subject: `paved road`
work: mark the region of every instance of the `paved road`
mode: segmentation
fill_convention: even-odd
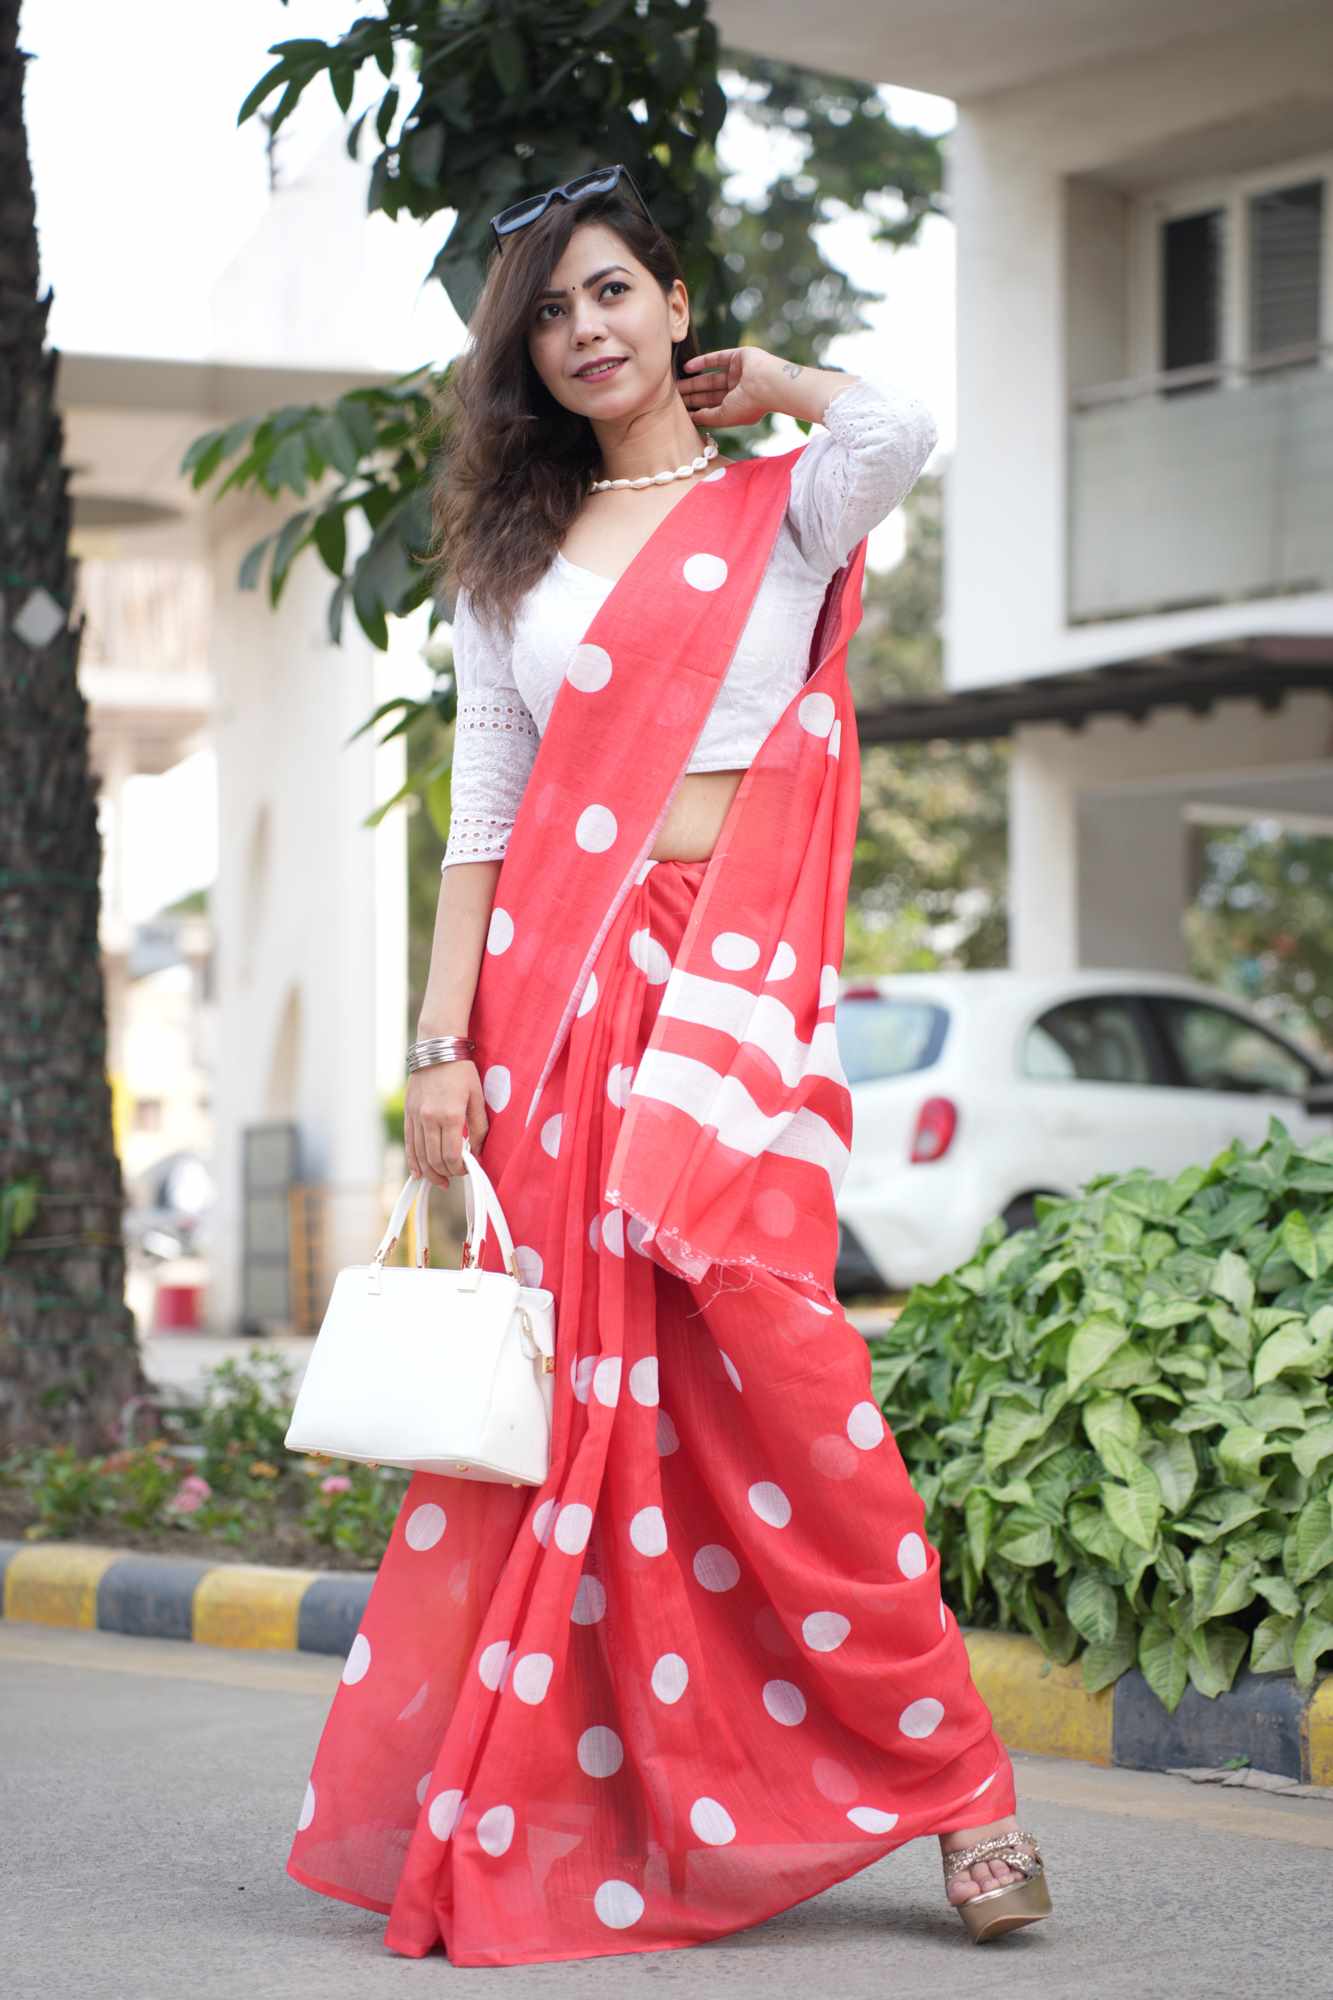
[[[315,1741],[340,1668],[336,1660],[292,1654],[258,1654],[13,1624],[0,1626],[0,1825],[4,2000],[372,2000],[441,1994],[456,2000],[645,1996],[665,1989],[687,2000],[959,2000],[1213,2000],[1233,1995],[1327,2000],[1333,1805],[1031,1758],[1020,1759],[1020,1797],[1046,1845],[1059,1916],[992,1948],[974,1949],[942,1902],[935,1844],[921,1841],[789,1912],[720,1942],[691,1949],[513,1969],[451,1969],[441,1954],[410,1962],[384,1949],[381,1917],[314,1895],[286,1877],[282,1866]]]

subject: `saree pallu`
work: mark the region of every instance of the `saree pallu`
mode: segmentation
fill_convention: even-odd
[[[651,593],[614,591],[579,650],[547,728],[499,880],[475,1018],[492,1121],[481,1153],[514,1231],[523,1277],[552,1286],[558,1307],[551,1475],[539,1490],[419,1474],[412,1478],[320,1738],[287,1867],[307,1887],[385,1913],[388,1948],[418,1958],[440,1945],[456,1965],[520,1964],[687,1946],[749,1926],[849,1876],[909,1839],[997,1820],[1015,1809],[1010,1763],[975,1687],[914,1488],[871,1392],[868,1350],[832,1295],[835,1166],[851,1125],[831,1024],[856,794],[854,724],[841,665],[864,551],[830,592],[812,650],[813,675],[746,775],[707,863],[645,859],[777,530],[788,459],[742,465],[725,511],[692,490],[629,570]],[[688,567],[724,600],[689,632],[693,687],[675,705],[626,664],[661,657],[690,608],[677,589]],[[605,869],[584,877],[559,846],[562,830],[591,824]],[[599,734],[579,696],[616,689]]]

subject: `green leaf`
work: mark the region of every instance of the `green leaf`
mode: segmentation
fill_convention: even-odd
[[[1198,1318],[1204,1309],[1202,1301],[1165,1298],[1143,1300],[1135,1312],[1135,1322],[1139,1327],[1149,1330],[1162,1330],[1188,1323]]]
[[[1318,1465],[1333,1452],[1333,1419],[1316,1425],[1293,1446],[1292,1459],[1296,1469],[1303,1477],[1310,1477]]]
[[[1162,1620],[1152,1617],[1145,1622],[1138,1644],[1138,1663],[1149,1686],[1169,1713],[1175,1711],[1188,1683],[1189,1649],[1186,1640]]]
[[[1333,1520],[1328,1497],[1321,1495],[1309,1500],[1298,1517],[1295,1533],[1295,1566],[1291,1573],[1291,1581],[1297,1584],[1309,1582],[1327,1567],[1333,1566]]]
[[[1270,1443],[1265,1433],[1251,1426],[1239,1424],[1225,1430],[1217,1448],[1219,1462],[1228,1475],[1236,1479],[1246,1479],[1258,1473],[1261,1460]]]
[[[1295,1636],[1293,1646],[1293,1665],[1297,1680],[1304,1687],[1311,1687],[1316,1676],[1319,1659],[1327,1652],[1333,1651],[1333,1621],[1311,1615],[1302,1622]]]
[[[1111,1522],[1100,1504],[1093,1502],[1080,1502],[1070,1507],[1069,1530],[1075,1542],[1089,1553],[1114,1566],[1119,1564],[1124,1547],[1124,1538]]]
[[[1090,1643],[1109,1644],[1116,1634],[1118,1603],[1117,1594],[1107,1579],[1089,1571],[1081,1571],[1075,1576],[1066,1593],[1065,1607],[1070,1620],[1081,1636]]]
[[[1190,1587],[1193,1619],[1197,1626],[1206,1621],[1210,1615],[1216,1597],[1221,1564],[1219,1556],[1210,1547],[1200,1547],[1192,1553],[1186,1564]]]
[[[999,1510],[993,1498],[987,1493],[975,1487],[968,1493],[964,1506],[964,1517],[969,1547],[978,1572],[984,1572],[991,1535]]]
[[[1155,1477],[1149,1468],[1141,1462],[1134,1469],[1134,1474],[1128,1483],[1102,1482],[1101,1491],[1106,1511],[1115,1527],[1130,1541],[1144,1550],[1151,1551],[1155,1544],[1161,1511],[1161,1494]]]
[[[340,508],[324,510],[316,517],[313,532],[316,548],[327,569],[336,577],[342,577],[346,558],[346,539],[345,516]]]
[[[1301,1608],[1299,1595],[1293,1586],[1286,1578],[1278,1576],[1255,1577],[1254,1584],[1256,1594],[1262,1597],[1272,1610],[1293,1617],[1298,1615]]]
[[[1082,1657],[1081,1666],[1084,1685],[1089,1692],[1096,1692],[1112,1684],[1136,1663],[1137,1639],[1133,1620],[1126,1606],[1120,1604],[1116,1634],[1109,1640],[1090,1643]]]
[[[1291,1209],[1284,1217],[1278,1233],[1280,1243],[1287,1256],[1307,1277],[1314,1279],[1320,1275],[1322,1259],[1313,1232],[1305,1215],[1300,1209]]]
[[[1297,1323],[1272,1334],[1262,1345],[1255,1359],[1253,1377],[1255,1390],[1284,1372],[1325,1373],[1329,1368],[1331,1342],[1317,1338],[1311,1339],[1309,1329]]]
[[[513,27],[502,22],[492,27],[488,42],[488,51],[492,70],[501,89],[507,96],[517,96],[527,89],[527,66],[523,42]]]
[[[1070,1343],[1066,1367],[1066,1379],[1071,1392],[1077,1390],[1123,1346],[1129,1337],[1129,1328],[1113,1319],[1097,1317],[1086,1321],[1076,1330]]]
[[[1173,1432],[1152,1446],[1144,1455],[1144,1461],[1155,1476],[1168,1512],[1174,1516],[1182,1513],[1192,1497],[1198,1478],[1197,1462],[1188,1437]]]
[[[1007,1525],[995,1541],[995,1553],[1013,1564],[1024,1567],[1038,1567],[1051,1562],[1053,1554],[1053,1529],[1049,1524],[1026,1515],[1023,1510],[1018,1510],[1011,1524]]]
[[[1212,1290],[1243,1316],[1249,1313],[1254,1301],[1254,1282],[1247,1263],[1237,1252],[1228,1249],[1217,1259],[1212,1278]]]
[[[262,567],[264,555],[276,537],[271,533],[257,543],[248,551],[243,559],[238,574],[237,583],[239,590],[249,590],[257,587]]]
[[[1225,1617],[1247,1607],[1254,1599],[1253,1579],[1256,1567],[1255,1562],[1243,1554],[1228,1552],[1221,1558],[1217,1587],[1209,1613],[1209,1617]]]
[[[1189,1635],[1187,1665],[1190,1681],[1202,1695],[1213,1699],[1230,1689],[1249,1645],[1248,1635],[1234,1626],[1210,1625]]]
[[[1025,1445],[1044,1434],[1048,1423],[1041,1411],[1034,1411],[1019,1403],[1006,1402],[998,1408],[988,1424],[982,1438],[983,1455],[988,1469],[995,1470],[1016,1456]]]
[[[1290,1671],[1294,1662],[1294,1644],[1297,1626],[1297,1619],[1274,1614],[1263,1620],[1254,1631],[1251,1642],[1250,1666],[1254,1672]]]

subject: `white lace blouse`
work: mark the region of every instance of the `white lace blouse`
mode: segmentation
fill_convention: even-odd
[[[862,537],[907,497],[938,436],[932,415],[916,397],[859,379],[836,392],[826,408],[823,431],[812,435],[793,465],[788,509],[730,665],[687,766],[688,773],[745,768],[805,678],[810,643],[828,582]],[[570,562],[559,552],[520,605],[510,646],[474,613],[466,589],[458,591],[452,633],[458,703],[452,766],[450,828],[442,869],[454,863],[501,859],[571,651],[614,586],[613,580]]]

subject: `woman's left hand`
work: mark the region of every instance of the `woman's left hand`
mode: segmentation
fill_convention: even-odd
[[[755,423],[774,408],[774,373],[779,365],[775,357],[758,347],[746,346],[712,351],[686,361],[677,385],[690,416],[703,427],[714,428]]]

